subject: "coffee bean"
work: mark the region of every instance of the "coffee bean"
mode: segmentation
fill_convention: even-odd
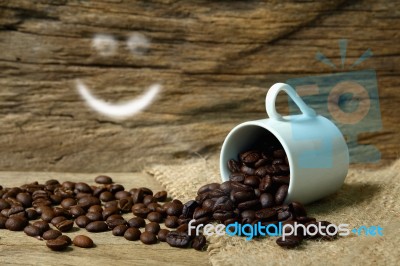
[[[236,161],[232,159],[230,160],[229,160],[227,164],[228,168],[231,173],[236,173],[240,171],[240,166],[239,162]]]
[[[70,220],[66,220],[61,222],[56,225],[56,228],[62,232],[66,232],[70,231],[73,227],[74,222]]]
[[[28,193],[22,192],[17,194],[16,198],[25,208],[33,206],[32,205],[32,198],[30,194]]]
[[[68,220],[63,216],[56,216],[58,217],[54,217],[51,221],[51,224],[55,226],[59,223],[63,221]]]
[[[125,225],[128,223],[122,218],[120,219],[114,219],[106,221],[106,223],[110,229],[112,229],[119,225]]]
[[[183,204],[179,204],[171,202],[169,205],[169,206],[166,211],[167,215],[173,216],[177,216],[181,215],[183,208]]]
[[[45,184],[46,185],[60,185],[59,181],[55,179],[50,179],[46,181]]]
[[[28,220],[36,220],[39,216],[39,214],[35,211],[37,210],[31,209],[26,209],[25,211],[25,215],[27,219],[28,217]]]
[[[60,231],[52,229],[50,229],[43,233],[42,237],[44,238],[42,239],[49,240],[56,239],[58,237],[62,235],[62,233]]]
[[[255,216],[257,220],[258,219],[264,221],[270,221],[276,219],[277,215],[277,213],[274,209],[270,208],[264,208],[266,209],[262,209],[255,212]]]
[[[40,236],[41,235],[41,231],[40,228],[37,227],[33,225],[29,225],[24,228],[24,232],[29,236],[34,237]]]
[[[253,191],[255,190],[251,187],[243,184],[239,182],[231,182],[231,185],[232,191]]]
[[[254,190],[252,191],[234,191],[233,195],[232,193],[233,199],[232,199],[235,203],[239,203],[251,200],[255,198]]]
[[[214,200],[210,199],[206,199],[202,204],[202,208],[210,210],[213,210],[216,202]],[[188,215],[187,216],[187,217],[191,217],[193,216],[194,210],[193,211],[193,212]],[[195,200],[195,204],[197,208],[198,204]]]
[[[92,222],[87,216],[83,215],[80,216],[75,219],[75,221],[76,225],[81,228],[85,228],[88,224]]]
[[[228,211],[220,210],[215,212],[214,212],[212,217],[217,221],[221,222],[225,222],[224,221],[235,217],[235,215],[232,211]]]
[[[113,228],[112,233],[115,236],[124,236],[125,231],[128,229],[128,228],[129,227],[124,224],[120,225],[119,225]]]
[[[72,217],[67,209],[65,209],[61,207],[56,207],[52,210],[54,210],[54,213],[56,217],[58,216],[62,216],[68,219]]]
[[[76,200],[73,198],[66,198],[61,201],[61,206],[64,208],[68,209],[73,206],[77,204]]]
[[[98,212],[89,212],[85,215],[92,221],[101,221],[103,220],[103,216],[102,213]]]
[[[141,233],[140,238],[141,242],[148,245],[157,243],[157,239],[156,234],[153,233],[148,231],[144,231],[146,232]]]
[[[284,248],[293,248],[301,244],[302,240],[302,238],[298,236],[286,236],[284,241],[282,237],[279,237],[276,241],[276,243],[280,246]]]
[[[245,178],[245,174],[243,173],[233,172],[235,173],[231,173],[229,177],[229,180],[231,181],[238,182],[242,182],[240,183],[244,182]]]
[[[112,201],[108,201],[104,203],[104,208],[108,208],[113,207],[118,208],[118,201],[114,200],[110,200]]]
[[[102,175],[98,176],[97,176],[94,181],[99,184],[112,184],[113,182],[112,178],[108,176]]]
[[[160,225],[158,223],[154,222],[149,222],[151,223],[146,224],[145,229],[145,231],[150,232],[154,234],[157,234],[158,233],[160,229]]]
[[[61,185],[63,188],[73,190],[75,187],[75,182],[67,181],[65,183],[64,181]]]
[[[103,211],[103,207],[102,209],[101,205],[93,205],[89,207],[87,211],[89,212],[87,213],[91,212],[94,213],[98,212],[96,213],[102,213]]]
[[[269,208],[274,206],[275,204],[273,195],[269,193],[264,193],[260,195],[259,200],[260,198],[261,208]]]
[[[198,195],[208,192],[210,192],[211,191],[219,188],[220,184],[216,183],[209,183],[211,184],[207,184],[199,188],[197,192]]]
[[[250,186],[254,188],[258,188],[258,187],[260,183],[260,178],[257,176],[246,176],[244,180],[244,184]]]
[[[298,217],[296,217],[296,219],[299,223],[304,224],[315,222],[316,222],[316,219],[312,217],[300,216]]]
[[[133,214],[137,216],[137,217],[146,218],[147,216],[151,211],[146,207],[142,208],[140,208],[134,209],[132,210]]]
[[[0,211],[5,210],[3,209],[8,209],[12,206],[4,199],[0,199]]]
[[[15,206],[11,206],[11,207],[8,211],[7,216],[10,217],[15,216],[13,215],[18,215],[22,217],[25,217],[25,212],[24,212],[25,210],[23,206],[13,205]]]
[[[147,208],[147,206],[145,204],[141,203],[137,203],[132,206],[132,211],[143,208]]]
[[[170,246],[175,247],[183,248],[188,246],[190,242],[190,236],[186,233],[188,232],[176,231],[172,231],[167,234],[166,242],[170,245]]]
[[[158,201],[151,195],[147,195],[143,198],[143,202],[146,206],[147,205],[151,203],[155,203]]]
[[[122,190],[123,191],[119,191],[114,194],[116,195],[114,195],[117,200],[120,200],[124,198],[131,198],[131,196],[132,196],[130,192]]]
[[[130,212],[133,205],[133,201],[131,197],[124,197],[126,198],[121,198],[119,201],[119,206],[120,210],[124,213],[126,213]]]
[[[287,210],[286,211],[282,211],[278,212],[277,217],[278,221],[282,221],[286,220],[290,218],[292,214]]]
[[[277,205],[281,205],[284,201],[287,195],[288,191],[288,185],[281,185],[278,189],[275,195],[275,202]]]
[[[205,208],[203,206],[203,209],[210,210],[214,211],[213,212],[221,210],[226,211],[232,211],[234,208],[234,204],[228,197],[224,196],[219,198],[212,204],[213,205],[212,208]],[[211,207],[211,203],[210,202],[210,207]],[[204,202],[203,205],[205,205]],[[195,219],[197,219],[196,217]]]
[[[255,199],[253,200],[245,201],[238,204],[237,207],[239,210],[243,210],[256,208],[260,206],[260,202],[259,199]]]
[[[253,150],[248,151],[244,152],[239,155],[241,161],[246,164],[253,164],[258,161],[261,157],[261,153],[259,151]]]
[[[144,202],[143,201],[143,199],[145,195],[144,196],[144,191],[140,189],[139,189],[135,191],[132,195],[133,203],[135,204]]]
[[[229,194],[231,192],[232,188],[232,181],[227,181],[223,182],[220,186],[220,188],[223,192],[224,191],[225,194]]]
[[[273,171],[272,167],[269,165],[266,165],[262,166],[256,169],[254,174],[260,177],[261,178],[267,175],[267,174],[271,174]]]
[[[143,218],[139,217],[135,217],[133,218],[129,220],[128,219],[128,223],[129,227],[134,227],[138,228],[145,227],[146,223],[145,225],[145,220]]]
[[[45,232],[51,229],[50,228],[50,227],[48,223],[44,221],[37,221],[32,224],[32,225],[40,229],[40,235],[41,235]]]
[[[88,197],[84,197],[78,200],[78,205],[82,207],[82,208],[87,210],[90,206],[95,205],[100,205],[101,203],[101,202],[98,198],[91,196],[86,196]]]
[[[165,213],[163,212],[165,211],[162,211],[161,205],[157,203],[154,202],[149,204],[148,203],[147,208],[152,212],[159,212],[161,214]]]
[[[160,230],[157,235],[159,241],[164,242],[166,242],[167,235],[170,231],[167,229],[160,229]]]
[[[69,245],[67,241],[66,240],[57,238],[58,239],[52,239],[47,241],[46,244],[47,247],[54,251],[61,251],[66,249]]]
[[[15,216],[8,218],[5,223],[5,228],[11,231],[22,231],[28,224],[28,222],[26,218],[18,216]]]
[[[179,221],[178,217],[174,216],[169,216],[165,219],[164,223],[167,228],[177,228],[179,225]]]
[[[290,210],[295,216],[296,217],[307,216],[306,211],[304,207],[301,203],[297,202],[292,202],[289,204],[289,208]]]
[[[103,210],[102,214],[103,220],[105,220],[112,215],[117,214],[121,213],[120,212],[120,209],[118,207],[112,206],[113,207],[108,207]]]
[[[241,223],[244,224],[248,223],[248,224],[252,223],[255,219],[256,218],[255,213],[255,211],[253,210],[246,210],[242,211],[240,215],[241,217]]]
[[[94,243],[92,239],[84,235],[76,235],[73,240],[73,244],[78,247],[85,248],[92,248],[94,245]]]
[[[92,232],[103,232],[108,230],[108,228],[107,224],[103,221],[95,221],[90,223],[85,227],[87,231]]]
[[[107,192],[107,188],[104,186],[98,186],[100,187],[95,187],[94,186],[92,195],[96,197],[100,197],[101,193],[105,192],[106,190]]]
[[[259,159],[256,163],[255,161],[254,166],[256,169],[262,166],[264,166],[268,164],[271,160],[270,158],[263,158]]]
[[[198,219],[203,217],[207,217],[211,215],[212,214],[211,210],[202,208],[201,207],[197,207],[193,215],[194,220],[195,219]]]
[[[119,184],[114,184],[109,187],[110,192],[115,194],[116,193],[120,191],[124,191],[125,189],[123,185]]]
[[[151,212],[147,215],[147,219],[151,222],[155,222],[160,223],[162,220],[163,219],[161,214],[157,212]]]
[[[289,176],[273,176],[272,179],[274,183],[285,184],[289,184],[290,180]]]
[[[164,202],[167,198],[167,192],[165,191],[160,191],[155,194],[154,195],[154,199],[158,202]]]
[[[202,251],[206,244],[206,237],[205,239],[204,235],[198,235],[200,236],[196,236],[193,240],[192,244],[192,248],[193,248],[200,251],[201,249]]]
[[[87,214],[86,213],[86,211],[81,207],[77,205],[73,206],[71,206],[69,210],[70,215],[75,218],[75,217],[79,217],[79,216]]]
[[[253,175],[257,172],[256,171],[255,169],[250,167],[246,165],[242,165],[240,169],[242,173],[244,173],[246,175]]]
[[[141,231],[138,229],[134,227],[129,227],[125,232],[123,236],[124,236],[124,238],[130,241],[135,241],[140,239],[141,237]]]
[[[56,239],[60,239],[64,240],[69,244],[67,245],[71,245],[72,243],[72,242],[71,238],[66,235],[62,235],[60,236]]]
[[[100,200],[104,202],[108,202],[113,200],[115,199],[114,194],[108,191],[105,191],[101,193],[99,197]]]

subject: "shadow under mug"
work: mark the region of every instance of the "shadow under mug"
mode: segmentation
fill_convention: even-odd
[[[270,88],[266,96],[266,110],[269,118],[242,123],[231,130],[223,143],[220,156],[220,170],[222,181],[228,181],[230,173],[227,164],[228,160],[237,158],[238,154],[249,149],[256,149],[261,142],[265,143],[277,139],[285,151],[288,158],[290,173],[290,180],[288,192],[285,202],[297,201],[306,204],[322,198],[335,192],[341,187],[347,174],[349,165],[349,154],[347,145],[341,132],[331,121],[322,116],[316,114],[314,110],[307,106],[291,86],[283,83],[277,83]],[[302,114],[282,117],[275,109],[275,103],[277,95],[284,90],[298,106]]]

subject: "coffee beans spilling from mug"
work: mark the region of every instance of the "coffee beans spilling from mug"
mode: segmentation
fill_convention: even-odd
[[[127,190],[120,184],[114,184],[111,177],[102,175],[95,178],[96,186],[81,182],[60,182],[56,180],[48,180],[44,185],[37,182],[11,188],[0,187],[0,229],[7,229],[13,231],[23,231],[29,236],[42,240],[47,240],[46,246],[55,251],[64,250],[73,243],[76,247],[87,248],[95,246],[93,242],[88,236],[82,235],[76,236],[73,241],[63,233],[71,231],[74,225],[91,233],[111,231],[114,236],[123,237],[129,241],[140,241],[144,244],[150,245],[166,241],[170,246],[182,248],[191,247],[197,250],[203,250],[207,244],[204,234],[197,235],[192,226],[214,222],[222,223],[226,225],[234,223],[253,225],[259,223],[265,226],[271,224],[284,224],[297,222],[306,225],[317,224],[315,219],[307,216],[302,204],[295,202],[284,204],[290,181],[290,170],[286,154],[282,148],[270,147],[264,151],[252,150],[239,154],[238,160],[228,160],[228,167],[231,172],[230,181],[207,184],[199,188],[196,198],[185,203],[176,199],[167,201],[167,191],[154,192],[148,188],[144,187]],[[275,242],[282,247],[291,248],[300,244],[304,238],[320,238],[331,240],[336,236],[318,235],[289,236],[284,239],[281,237]],[[134,217],[125,219],[127,213],[132,213]],[[329,222],[318,222],[328,226]]]
[[[213,218],[227,224],[238,222],[241,224],[257,224],[259,221],[262,226],[267,226],[271,224],[277,225],[280,221],[282,225],[289,224],[302,224],[306,228],[311,225],[317,227],[322,224],[325,229],[330,223],[325,221],[317,222],[315,218],[308,217],[304,206],[298,202],[283,203],[287,195],[290,181],[290,169],[288,159],[285,152],[281,146],[268,146],[265,150],[250,150],[239,154],[238,161],[233,159],[229,160],[227,164],[230,173],[230,181],[225,182],[218,186],[211,184],[200,189],[198,199],[211,198],[204,195],[217,194],[222,196],[213,199],[214,203],[207,203],[206,205],[214,205],[214,211],[217,203],[224,202],[219,212],[213,211]],[[334,239],[337,235],[331,232],[327,233],[319,230],[316,234],[309,234],[300,229],[304,228],[299,226],[300,230],[296,235],[287,236],[285,239],[279,237],[276,242],[280,247],[291,248],[298,246],[305,239],[315,239],[330,240]]]

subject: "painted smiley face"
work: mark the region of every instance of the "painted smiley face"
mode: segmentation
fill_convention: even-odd
[[[117,104],[111,104],[92,95],[92,94],[85,84],[80,80],[76,80],[76,86],[78,91],[81,96],[90,107],[97,112],[114,119],[125,119],[134,115],[143,110],[151,104],[159,93],[162,87],[160,84],[153,84],[140,96],[130,101]],[[92,47],[102,56],[111,56],[115,54],[117,50],[117,43],[114,37],[110,35],[99,34],[95,36],[92,41]],[[143,35],[139,33],[133,33],[127,40],[127,47],[132,54],[143,54],[149,49],[150,43],[148,39]]]

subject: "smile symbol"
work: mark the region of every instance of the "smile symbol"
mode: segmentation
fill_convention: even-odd
[[[91,107],[96,111],[110,117],[117,119],[121,119],[136,114],[151,104],[159,92],[161,88],[161,84],[154,84],[148,88],[146,92],[137,98],[133,100],[124,103],[116,104],[111,104],[97,98],[91,94],[89,90],[83,82],[77,79],[76,83],[78,90],[82,97],[86,100],[87,104]]]
[[[77,80],[76,85],[79,93],[89,106],[96,111],[106,116],[116,119],[123,119],[136,114],[143,110],[152,103],[161,89],[161,84],[154,84],[149,87],[146,92],[131,101],[115,104],[108,103],[95,97],[81,80]],[[111,56],[117,51],[117,41],[110,35],[96,35],[93,40],[92,47],[102,56]],[[127,41],[127,47],[133,55],[140,55],[147,51],[150,44],[148,39],[143,35],[139,33],[133,33]]]

